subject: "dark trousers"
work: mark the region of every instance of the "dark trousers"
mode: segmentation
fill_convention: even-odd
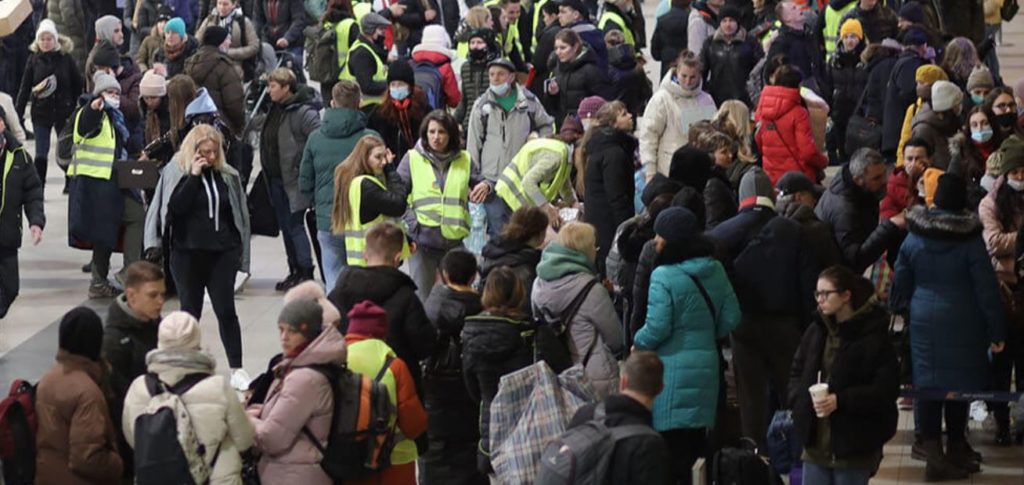
[[[1021,332],[1011,326],[1016,325],[1012,320],[1007,323],[1012,328],[1008,328],[1008,336],[1003,352],[993,354],[992,363],[992,390],[999,391],[1009,391],[1015,379],[1017,392],[1024,391],[1024,344]],[[993,412],[996,423],[1000,430],[1009,430],[1009,415],[1008,402],[993,402],[988,404]],[[1015,372],[1016,378],[1012,378]]]
[[[964,442],[968,415],[968,403],[953,401],[924,401],[918,400],[916,403],[919,413],[922,438],[927,441],[940,440],[944,414],[945,419],[947,439],[951,442]]]
[[[123,268],[127,268],[132,263],[141,259],[146,211],[141,203],[125,195],[122,222],[124,228],[123,241]],[[107,284],[111,257],[114,249],[95,246],[92,251],[92,285]]]
[[[4,318],[20,291],[20,281],[17,249],[0,249],[0,319]]]
[[[488,478],[477,470],[477,453],[478,441],[471,439],[462,441],[456,440],[429,440],[427,451],[421,455],[418,461],[419,473],[419,484],[424,485],[488,485]]]
[[[663,431],[661,433],[669,452],[672,462],[673,483],[685,485],[703,485],[701,484],[692,484],[692,467],[698,458],[705,457],[707,445],[706,430],[702,428],[680,428]]]
[[[311,248],[304,221],[304,211],[292,212],[282,179],[268,177],[271,200],[282,234],[284,242],[289,269],[291,273],[306,270],[312,272],[313,266]]]
[[[171,273],[177,288],[182,310],[194,316],[197,320],[201,317],[204,300],[204,289],[209,293],[212,305],[218,320],[220,335],[229,363],[229,367],[233,369],[242,367],[242,345],[240,327],[234,301],[234,285],[235,277],[240,265],[240,248],[219,252],[211,251],[172,249],[170,260]]]
[[[63,129],[67,119],[60,119],[53,123],[33,118],[33,124],[35,135],[35,154],[34,163],[41,182],[45,185],[48,166],[48,156],[51,144],[51,132],[58,135]]]

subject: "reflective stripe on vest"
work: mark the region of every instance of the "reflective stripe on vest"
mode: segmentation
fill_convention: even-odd
[[[518,25],[519,19],[516,22],[508,24],[506,32],[501,35],[502,39],[501,41],[503,53],[507,56],[511,56],[512,51],[517,48],[521,55],[524,51],[520,42]]]
[[[409,153],[409,165],[412,187],[409,196],[409,203],[418,223],[426,227],[440,227],[443,238],[460,241],[469,235],[471,219],[468,207],[468,201],[470,173],[470,159],[468,153],[463,151],[449,164],[443,189],[439,186],[433,165],[422,154],[412,149]]]
[[[389,356],[394,358],[398,358],[393,350],[383,341],[375,339],[368,339],[347,344],[347,366],[353,372],[361,374],[371,380],[377,375]],[[395,428],[395,446],[391,454],[391,465],[400,465],[415,462],[418,457],[415,442],[403,436],[396,424],[397,412],[389,424]],[[393,373],[389,368],[379,382],[387,388],[390,400],[395,409],[398,410],[397,393],[397,383]]]
[[[822,34],[826,51],[826,59],[830,59],[837,47],[838,37],[841,26],[840,22],[845,15],[857,5],[857,1],[852,1],[838,11],[833,9],[830,4],[825,11],[825,26]]]
[[[17,152],[21,152],[25,153],[27,159],[27,153],[22,146],[11,150],[6,150],[6,155],[3,168],[2,177],[0,180],[0,203],[0,215],[2,215],[5,205],[7,197],[7,178],[10,171],[13,166],[14,160],[14,154]]]
[[[354,19],[350,18],[346,18],[334,26],[336,37],[337,62],[339,67],[343,67],[347,65],[350,49],[349,40],[351,36],[351,30],[356,24]],[[342,72],[339,70],[339,79]]]
[[[633,32],[628,26],[624,18],[616,12],[605,10],[600,19],[597,27],[603,32],[607,23],[610,21],[618,25],[625,38],[625,42],[629,45],[635,47],[635,40]]]
[[[542,21],[542,10],[544,6],[549,0],[541,0],[534,3],[532,21],[530,34],[532,35],[534,40],[531,44],[531,58],[536,49],[538,39],[537,35],[538,31],[538,27]]]
[[[361,211],[361,189],[363,180],[369,180],[377,184],[381,189],[386,190],[386,186],[375,176],[362,175],[356,177],[351,181],[348,196],[350,211],[350,216],[344,231],[344,235],[347,264],[351,266],[366,266],[364,253],[366,245],[365,235],[375,226],[383,222],[391,222],[400,227],[401,223],[393,218],[386,217],[382,214],[365,224],[361,223],[360,215]],[[407,239],[403,239],[402,259],[408,258],[410,252]]]
[[[372,78],[373,82],[386,82],[387,78],[387,70],[386,65],[373,48],[359,39],[352,46],[349,52],[350,56],[357,49],[363,48],[370,52],[376,64],[377,69]],[[364,93],[360,105],[361,108],[367,106],[380,104],[383,99],[383,95],[379,95],[375,96]],[[339,80],[349,80],[358,83],[357,79],[350,71],[350,63],[347,63],[339,76]]]
[[[367,2],[357,2],[353,4],[353,14],[354,12],[356,22],[360,21],[366,14],[372,12],[372,7],[371,3]]]
[[[85,106],[75,116],[73,141],[75,145],[72,160],[67,172],[68,177],[73,177],[78,175],[107,180],[111,179],[113,163],[115,159],[116,137],[109,115],[103,112],[101,128],[98,134],[91,138],[80,137],[78,129],[82,110],[92,108]]]
[[[538,206],[554,200],[562,188],[569,175],[570,170],[568,145],[560,141],[551,139],[536,139],[526,143],[516,156],[499,176],[495,187],[496,192],[513,212],[523,206]],[[539,184],[540,193],[532,194],[526,194],[522,182],[523,178],[532,166],[534,156],[541,151],[556,152],[561,159],[559,167],[553,179],[544,181]]]

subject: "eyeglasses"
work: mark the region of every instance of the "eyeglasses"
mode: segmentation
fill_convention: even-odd
[[[828,298],[831,294],[842,293],[838,290],[819,290],[814,292],[814,296],[816,300],[824,300]]]

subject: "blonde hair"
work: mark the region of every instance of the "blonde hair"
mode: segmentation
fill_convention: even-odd
[[[488,8],[480,5],[471,8],[467,11],[465,19],[467,25],[473,29],[490,28],[487,21],[491,20],[491,14]]]
[[[738,100],[726,100],[721,106],[711,121],[716,130],[725,132],[736,139],[739,145],[738,157],[740,161],[751,162],[755,160],[750,144],[752,136],[752,129],[750,121],[750,111],[746,104]]]
[[[352,209],[349,202],[349,191],[352,181],[359,175],[370,175],[374,173],[370,165],[370,155],[373,149],[386,146],[382,139],[373,135],[366,135],[359,140],[348,157],[336,167],[334,177],[334,199],[331,230],[335,234],[341,234],[349,222],[350,217],[359,217],[359,214],[352,214]]]
[[[557,243],[566,248],[586,254],[591,253],[596,246],[596,230],[594,226],[583,222],[573,221],[560,228],[556,239]]]
[[[183,141],[177,156],[179,165],[186,174],[191,172],[191,168],[194,157],[199,145],[210,140],[217,145],[217,155],[216,159],[207,161],[214,170],[221,170],[225,163],[226,158],[223,148],[223,137],[219,131],[211,125],[203,124],[199,124],[191,129]]]

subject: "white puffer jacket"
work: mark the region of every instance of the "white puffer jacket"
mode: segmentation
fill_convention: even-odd
[[[717,111],[714,99],[699,86],[692,90],[685,89],[673,79],[674,71],[669,71],[663,79],[658,90],[654,93],[645,110],[640,128],[639,144],[641,160],[647,177],[653,176],[656,172],[668,176],[673,153],[687,143],[690,125],[699,121],[712,119]]]

